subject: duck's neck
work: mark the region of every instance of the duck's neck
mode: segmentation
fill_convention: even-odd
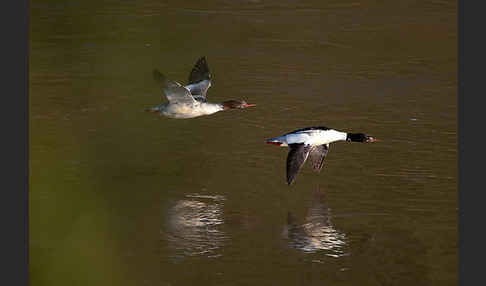
[[[346,138],[345,140],[349,142],[363,142],[363,134],[361,133],[346,133]]]
[[[236,100],[228,100],[223,102],[222,101],[221,105],[224,110],[230,109],[234,109],[239,107],[240,105],[241,107],[241,102]]]

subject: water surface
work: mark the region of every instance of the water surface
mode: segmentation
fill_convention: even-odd
[[[211,1],[50,1],[31,0],[30,63],[30,282],[35,285],[457,285],[457,54],[456,1],[408,1],[392,2],[370,1]],[[143,112],[144,108],[164,100],[150,73],[155,67],[174,80],[184,82],[198,57],[206,55],[214,80],[207,97],[214,102],[238,98],[259,105],[251,109],[220,112],[214,115],[187,120],[168,119]],[[345,131],[365,132],[383,140],[378,144],[352,144],[344,142],[332,144],[321,174],[314,173],[307,165],[291,187],[285,184],[286,149],[264,144],[264,140],[298,128],[319,124]]]

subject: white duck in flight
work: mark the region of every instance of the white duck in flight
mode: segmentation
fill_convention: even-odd
[[[299,129],[285,134],[279,137],[271,138],[266,141],[267,144],[273,144],[278,146],[290,148],[287,158],[286,166],[287,176],[287,184],[290,185],[295,181],[297,175],[309,156],[312,162],[312,167],[315,172],[319,172],[322,168],[325,158],[329,150],[329,144],[333,142],[340,141],[370,143],[380,141],[375,138],[362,133],[350,133],[342,132],[322,126],[316,126]]]
[[[144,109],[150,112],[159,113],[170,118],[192,118],[215,113],[224,110],[240,108],[241,109],[254,106],[256,104],[249,104],[245,101],[241,100],[230,100],[219,103],[211,103],[207,101],[207,92],[211,84],[211,75],[205,57],[201,57],[194,66],[189,76],[188,84],[184,86],[175,81],[168,79],[156,69],[153,72],[154,79],[160,84],[162,90],[169,102],[163,103],[154,107]]]

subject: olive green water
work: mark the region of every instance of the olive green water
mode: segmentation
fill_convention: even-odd
[[[30,15],[30,285],[441,285],[457,285],[457,64],[456,1],[211,1],[32,1]],[[185,82],[195,61],[206,55],[214,79],[207,98],[215,102],[231,99],[244,99],[258,107],[221,112],[210,116],[184,120],[170,119],[143,112],[144,108],[164,101],[151,73],[155,67],[174,80]],[[319,124],[345,131],[364,132],[383,140],[377,144],[333,143],[322,172],[316,175],[307,164],[291,187],[285,184],[286,149],[264,144],[264,140],[295,129]]]

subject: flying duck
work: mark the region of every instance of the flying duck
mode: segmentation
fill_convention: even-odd
[[[150,112],[159,113],[170,118],[179,118],[177,119],[192,118],[212,114],[224,110],[240,108],[239,109],[255,106],[255,104],[249,104],[245,101],[241,100],[229,100],[219,103],[211,103],[207,101],[207,92],[211,84],[211,75],[205,57],[201,57],[197,62],[191,71],[187,85],[183,86],[179,83],[169,79],[162,74],[156,69],[152,73],[155,80],[160,86],[168,101],[153,107],[144,109]]]
[[[287,178],[287,184],[289,185],[293,183],[302,166],[309,156],[312,163],[312,167],[315,172],[319,172],[322,168],[325,158],[329,150],[329,144],[333,142],[340,141],[370,143],[380,141],[375,138],[362,133],[351,133],[343,132],[328,128],[324,126],[318,126],[314,127],[309,127],[295,130],[278,137],[267,139],[266,144],[273,144],[282,147],[289,147],[289,151],[286,164]]]

